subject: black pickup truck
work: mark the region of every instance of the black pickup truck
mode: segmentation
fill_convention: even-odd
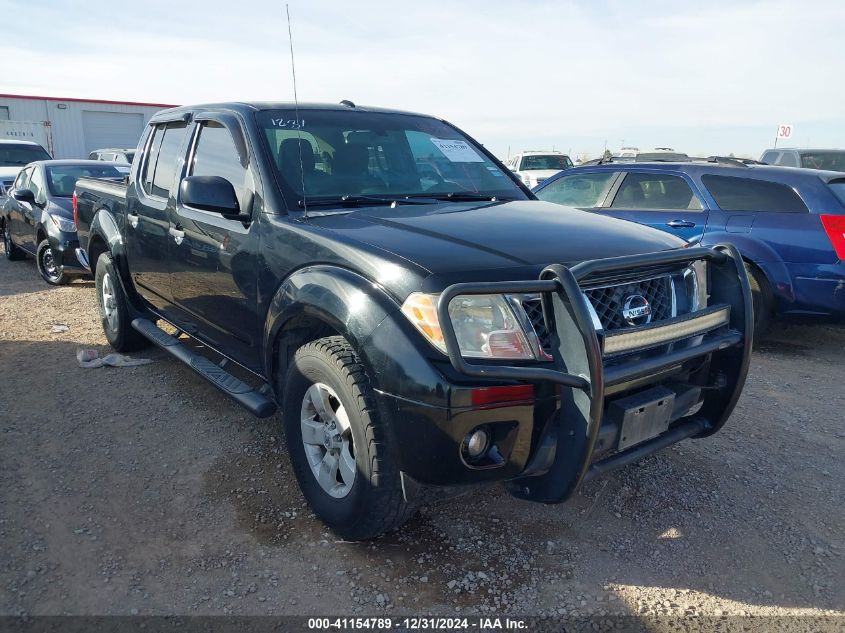
[[[750,291],[741,258],[730,244],[699,249],[651,228],[541,202],[482,146],[446,121],[421,115],[358,106],[346,101],[338,105],[234,103],[178,108],[157,113],[142,136],[126,185],[80,178],[74,198],[81,257],[94,273],[103,326],[109,343],[120,352],[151,342],[164,348],[258,417],[272,416],[279,406],[290,458],[303,493],[317,515],[346,539],[366,539],[402,524],[436,487],[501,480],[516,497],[548,503],[566,501],[583,481],[684,439],[712,435],[726,422],[741,392],[748,368],[752,327]],[[157,327],[161,321],[177,329],[175,335]]]

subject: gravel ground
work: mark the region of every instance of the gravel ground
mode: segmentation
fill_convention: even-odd
[[[108,352],[99,324],[91,281],[53,289],[39,280],[33,262],[0,263],[0,614],[447,614],[582,615],[586,614],[685,615],[845,615],[845,512],[842,505],[845,443],[845,328],[829,326],[779,326],[754,355],[747,389],[726,429],[711,439],[685,442],[586,486],[573,501],[557,507],[515,501],[496,485],[425,509],[401,531],[365,545],[337,541],[309,512],[296,485],[285,450],[278,448],[279,420],[254,420],[180,364],[154,348],[139,354],[155,361],[140,368],[79,369],[75,357],[77,349],[90,346]],[[68,324],[68,332],[50,333],[55,323]]]

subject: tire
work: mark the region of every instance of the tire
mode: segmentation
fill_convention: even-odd
[[[760,342],[767,332],[771,322],[773,309],[773,297],[767,280],[759,269],[746,263],[745,265],[748,275],[751,292],[754,318],[754,333],[753,340],[755,344]]]
[[[64,285],[70,282],[70,277],[62,271],[62,266],[55,261],[49,241],[50,240],[44,239],[38,245],[36,261],[39,273],[44,281],[51,285]]]
[[[4,222],[3,229],[3,239],[6,259],[12,261],[18,261],[25,258],[25,253],[18,247],[14,245],[7,222]]]
[[[101,321],[105,335],[111,347],[119,352],[125,352],[141,349],[149,345],[149,341],[132,328],[128,303],[112,260],[108,253],[103,253],[97,260],[95,276],[95,285]]]
[[[301,490],[315,514],[345,540],[358,541],[372,538],[397,528],[413,516],[415,508],[404,500],[399,471],[392,453],[385,424],[378,412],[372,387],[366,371],[353,349],[343,337],[333,336],[308,343],[295,352],[283,385],[283,421],[291,462]],[[321,402],[330,412],[320,414],[320,398],[315,396],[317,390],[327,397]],[[303,436],[308,434],[309,444],[304,443]],[[322,484],[316,472],[323,473]]]

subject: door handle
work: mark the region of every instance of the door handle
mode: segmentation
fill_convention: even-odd
[[[173,237],[176,244],[180,246],[184,238],[184,232],[181,228],[181,225],[177,225],[174,227],[169,228],[169,234]]]
[[[672,220],[668,222],[667,221],[666,226],[673,228],[691,228],[696,226],[695,222],[690,221],[686,220]]]
[[[139,221],[139,216],[137,212],[134,211],[127,214],[129,222],[132,229],[137,228]]]

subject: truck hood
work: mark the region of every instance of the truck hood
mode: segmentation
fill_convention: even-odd
[[[681,247],[685,242],[666,233],[634,223],[536,200],[492,203],[448,203],[424,205],[401,205],[394,209],[385,206],[362,208],[349,213],[309,217],[308,222],[340,234],[345,238],[371,245],[411,262],[433,274],[545,266],[551,263],[574,264],[585,260],[658,251]]]
[[[527,170],[518,173],[529,177],[533,180],[538,182],[543,181],[557,174],[563,170],[554,169],[549,170]]]
[[[9,180],[14,180],[23,167],[21,166],[0,166],[0,180],[6,181]]]

